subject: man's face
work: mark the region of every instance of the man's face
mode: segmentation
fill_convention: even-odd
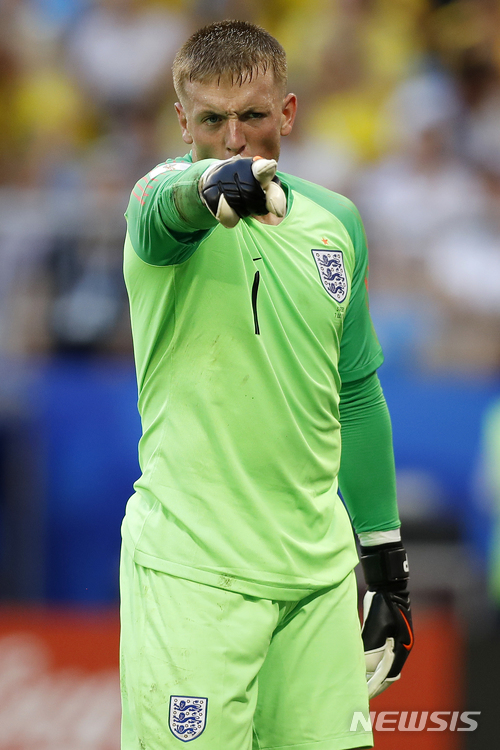
[[[282,88],[274,82],[273,73],[269,70],[264,74],[259,74],[250,81],[232,84],[228,79],[209,82],[185,82],[183,104],[175,104],[184,142],[192,145],[193,161],[209,158],[225,159],[238,155],[245,157],[257,156],[278,159],[280,151],[280,138],[290,133],[296,113],[296,96],[290,93],[283,99]]]

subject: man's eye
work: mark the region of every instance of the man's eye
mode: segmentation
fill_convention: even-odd
[[[209,124],[215,124],[219,122],[220,121],[220,117],[216,115],[211,115],[207,117],[206,117],[204,121],[205,122]]]
[[[264,113],[258,112],[252,112],[248,113],[248,118],[251,119],[260,119],[265,117]]]

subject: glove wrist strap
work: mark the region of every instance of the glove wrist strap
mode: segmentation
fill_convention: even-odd
[[[360,559],[363,569],[365,580],[369,588],[373,589],[388,588],[405,588],[409,575],[409,571],[407,555],[403,546],[382,545],[378,547],[362,547]]]

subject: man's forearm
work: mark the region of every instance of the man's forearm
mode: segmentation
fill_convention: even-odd
[[[163,222],[169,230],[179,233],[187,233],[192,231],[209,229],[216,225],[217,221],[204,204],[199,193],[199,181],[201,176],[215,160],[207,159],[194,164],[182,173],[181,177],[162,191],[159,197],[159,210]]]
[[[342,431],[342,449],[341,466],[339,474],[339,486],[356,532],[384,531],[398,528],[400,524],[396,498],[396,485],[391,423],[387,406],[377,374],[375,373],[364,379],[343,385],[341,393],[340,412]]]

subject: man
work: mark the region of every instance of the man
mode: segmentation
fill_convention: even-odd
[[[173,67],[179,124],[191,154],[159,165],[135,186],[129,206],[124,268],[130,303],[143,432],[139,449],[142,472],[124,517],[121,573],[123,750],[166,750],[195,739],[198,750],[239,750],[298,747],[302,750],[338,750],[373,746],[371,732],[359,724],[351,731],[354,711],[368,712],[368,700],[398,677],[412,643],[406,555],[400,541],[390,423],[376,371],[383,359],[368,313],[366,288],[367,252],[360,218],[349,200],[289,175],[275,175],[281,137],[290,134],[297,107],[295,94],[286,93],[286,58],[278,42],[264,30],[242,21],[224,21],[197,31],[179,51]],[[365,597],[364,662],[353,570],[357,556],[349,517],[336,491],[340,460],[340,422],[343,448],[339,482],[358,537],[369,591]]]

